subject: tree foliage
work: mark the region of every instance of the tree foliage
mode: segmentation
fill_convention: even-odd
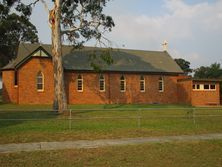
[[[110,31],[115,26],[112,17],[107,16],[103,13],[103,9],[106,5],[109,0],[51,0],[54,4],[53,8],[49,10],[46,0],[33,0],[27,5],[23,4],[20,0],[3,0],[2,7],[6,9],[5,11],[6,15],[11,15],[9,12],[11,7],[15,6],[16,11],[21,14],[16,16],[18,16],[17,20],[19,20],[19,27],[25,26],[23,31],[19,31],[18,36],[16,36],[17,41],[24,40],[26,36],[21,34],[25,34],[34,41],[37,41],[34,34],[37,33],[36,28],[30,23],[29,25],[29,17],[32,11],[32,7],[39,2],[43,3],[45,8],[49,15],[49,22],[52,32],[52,59],[54,70],[54,102],[53,107],[60,112],[61,112],[66,108],[67,104],[65,91],[64,76],[62,61],[62,39],[69,41],[73,46],[78,47],[82,46],[86,42],[93,38],[100,44],[104,44],[103,39],[107,40],[103,35],[106,31]],[[112,62],[109,56],[109,52],[105,52],[101,54],[100,59],[107,62],[108,64]],[[94,68],[98,67],[96,62],[91,63]],[[6,20],[5,24],[9,23],[10,20]],[[10,32],[8,36],[6,32],[6,36],[10,38],[10,34]],[[21,18],[21,21],[18,19]],[[11,35],[13,36],[14,32]]]
[[[108,39],[104,37],[104,33],[110,31],[115,25],[113,20],[111,16],[108,16],[103,13],[103,9],[106,5],[109,0],[68,0],[66,1],[62,1],[61,14],[62,12],[61,21],[61,31],[64,38],[77,48],[81,47],[84,43],[92,39],[93,39],[97,42],[96,45],[100,47],[103,46],[107,47],[106,42],[110,43]],[[108,49],[101,52],[100,56],[91,56],[91,65],[96,71],[100,71],[102,62],[106,64],[110,64],[111,60],[110,53],[111,49]]]
[[[174,59],[177,64],[179,65],[186,75],[187,75],[192,72],[192,69],[190,67],[190,62],[185,60],[181,58],[177,59]]]
[[[82,46],[86,42],[93,38],[99,43],[101,44],[103,39],[107,39],[103,35],[105,31],[110,31],[114,25],[114,23],[111,16],[107,16],[103,13],[103,9],[106,4],[108,0],[55,0],[54,6],[52,10],[49,10],[49,22],[51,26],[52,34],[52,48],[53,58],[55,89],[55,94],[53,108],[59,112],[63,112],[63,111],[67,106],[67,100],[65,92],[64,75],[62,64],[62,60],[61,45],[62,45],[61,38],[63,35],[63,39],[66,39],[72,44],[76,47]],[[103,61],[106,61],[106,63],[110,63],[109,54],[101,54],[99,58]],[[94,69],[98,71],[98,63],[91,62],[91,64]],[[47,6],[44,0],[40,0],[46,5]],[[95,55],[90,57],[96,57]]]
[[[86,42],[93,38],[100,44],[105,44],[102,39],[108,40],[102,35],[107,31],[111,31],[111,28],[115,26],[112,17],[107,16],[103,13],[103,9],[106,5],[109,0],[61,0],[61,31],[63,36],[65,40],[69,41],[72,45],[76,47],[80,47]],[[18,44],[22,41],[27,42],[38,42],[37,31],[34,25],[29,21],[32,10],[35,4],[42,0],[32,0],[29,4],[25,4],[20,0],[0,0],[0,61],[0,67],[8,63],[10,59],[14,58],[16,54]],[[109,59],[108,57],[105,59]],[[54,2],[54,0],[51,1]]]
[[[24,4],[17,0],[2,0],[4,1],[0,1],[0,67],[1,67],[7,64],[11,59],[15,58],[17,49],[18,46],[20,41],[29,42],[38,42],[38,39],[36,27],[29,21],[31,13],[31,7]]]
[[[209,66],[202,66],[194,70],[195,74],[194,72],[194,77],[197,78],[205,78],[218,79],[222,79],[222,69],[220,63],[214,63]],[[222,82],[220,82],[220,98],[222,98]]]
[[[84,43],[93,38],[100,42],[102,37],[103,39],[103,33],[107,31],[111,31],[111,28],[115,25],[112,18],[113,17],[107,16],[103,13],[103,8],[105,7],[108,0],[68,0],[62,2],[61,13],[62,11],[61,21],[62,29],[62,33],[66,35],[67,39],[75,45],[80,45]]]
[[[193,72],[195,72],[194,75],[195,78],[222,78],[222,72],[221,65],[218,63],[214,63],[209,66],[202,66],[198,68]]]

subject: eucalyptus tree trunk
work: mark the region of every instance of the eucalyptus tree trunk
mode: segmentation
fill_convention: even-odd
[[[65,89],[64,76],[64,71],[62,61],[62,51],[61,32],[60,22],[61,12],[61,0],[56,0],[54,3],[54,9],[50,11],[49,18],[51,24],[52,36],[52,58],[53,62],[54,78],[54,96],[53,109],[59,111],[57,112],[62,113],[66,108],[67,110],[67,101]]]

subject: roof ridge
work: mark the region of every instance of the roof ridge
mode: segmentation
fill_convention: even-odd
[[[142,49],[138,49],[124,48],[110,47],[110,48],[114,49],[112,50],[116,50],[131,51],[135,51],[150,52],[155,52],[162,53],[167,51],[148,50]],[[53,46],[51,44],[37,43],[31,43],[21,42],[21,43],[23,46],[28,45],[37,45],[41,46],[45,47],[43,46],[49,46],[49,47]],[[109,47],[106,47],[102,48],[104,47],[89,46],[83,46],[83,48],[89,49],[93,48],[92,49],[94,48],[101,49],[108,49]],[[62,45],[62,46],[67,47],[73,47],[73,45],[63,44]]]

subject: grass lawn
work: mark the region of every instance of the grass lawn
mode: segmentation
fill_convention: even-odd
[[[50,106],[36,106],[28,105],[24,106],[20,105],[19,106],[10,104],[0,104],[0,119],[24,119],[22,120],[0,120],[0,144],[7,143],[35,142],[42,141],[54,141],[75,140],[88,139],[86,140],[113,138],[136,137],[161,136],[166,135],[198,134],[209,133],[222,133],[222,109],[196,109],[195,114],[195,119],[192,118],[192,115],[187,115],[187,112],[192,110],[189,106],[167,105],[79,105],[71,106],[69,107],[75,110],[72,113],[72,119],[71,123],[67,120],[69,117],[69,113],[58,115],[50,111],[29,111],[32,110],[50,109]],[[213,117],[208,115],[220,115],[220,117]],[[197,117],[201,115],[205,117]],[[30,119],[37,119],[35,120],[28,120]],[[142,119],[138,119],[139,116]]]
[[[109,167],[116,166],[142,166],[185,167],[189,166],[196,167],[204,166],[209,167],[222,167],[222,141],[203,141],[201,142],[187,142],[185,143],[181,142],[175,143],[153,144],[146,144],[133,146],[104,147],[106,148],[87,149],[65,150],[54,151],[24,152],[14,154],[0,154],[0,164],[3,166],[71,166],[111,166]]]

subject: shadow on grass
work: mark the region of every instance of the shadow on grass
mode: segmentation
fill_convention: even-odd
[[[0,130],[1,128],[5,128],[7,127],[16,125],[21,124],[27,121],[35,121],[46,120],[55,119],[59,117],[58,113],[50,111],[0,111]]]
[[[115,105],[104,105],[104,109],[119,109],[125,107],[127,105],[121,104],[117,104]]]
[[[92,106],[94,105],[87,107],[89,108],[76,108],[72,106],[71,105],[72,114],[80,114],[89,113],[101,111],[108,112],[108,111],[116,109],[118,112],[118,110],[120,111],[124,111],[125,108],[127,112],[128,111],[127,108],[130,108],[129,105],[123,104],[108,104],[106,105],[101,105],[97,106],[99,105]]]

